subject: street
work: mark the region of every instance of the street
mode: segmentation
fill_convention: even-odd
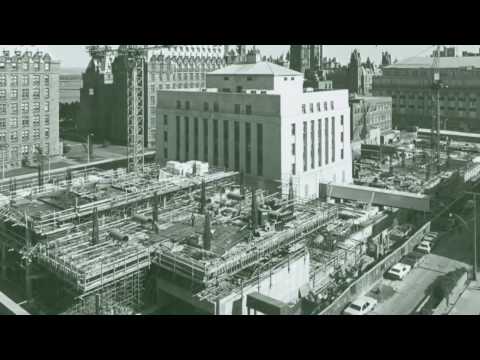
[[[375,310],[370,314],[375,315],[407,315],[412,313],[420,304],[427,294],[426,291],[437,277],[461,267],[465,267],[471,272],[472,254],[472,237],[473,217],[468,223],[470,229],[462,228],[461,231],[444,233],[440,238],[432,253],[425,256],[420,264],[415,268],[405,277],[403,281],[397,281],[382,279],[380,284],[373,289],[381,288],[381,294],[372,291],[367,295],[377,299],[379,302]]]

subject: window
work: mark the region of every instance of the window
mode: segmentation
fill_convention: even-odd
[[[0,100],[6,100],[6,90],[0,90]]]
[[[45,112],[49,112],[50,109],[49,102],[46,102],[44,106],[44,110]]]
[[[178,100],[176,102],[176,107],[177,109],[181,109],[181,102],[182,101]]]
[[[328,111],[328,106],[327,102],[324,102],[324,111]]]
[[[39,86],[40,84],[40,75],[33,75],[33,86]]]
[[[38,128],[33,130],[34,132],[34,139],[37,140],[40,138],[40,129],[39,130]]]
[[[49,75],[45,75],[44,78],[44,82],[45,86],[49,86]]]
[[[214,118],[213,123],[213,164],[214,166],[218,166],[219,162],[219,137],[218,124],[218,120]]]
[[[263,124],[257,124],[257,175],[259,176],[263,176]]]
[[[6,142],[6,133],[4,132],[0,132],[0,142]]]
[[[213,105],[214,111],[215,112],[219,112],[219,104],[216,102],[214,102],[214,107]]]
[[[29,69],[29,65],[28,60],[24,62],[23,61],[22,68],[24,71],[25,71]]]
[[[29,76],[27,75],[23,75],[22,78],[22,85],[24,86],[28,86],[29,84]]]
[[[29,140],[29,131],[27,130],[23,130],[22,133],[22,141],[26,141]]]
[[[288,77],[284,77],[284,81],[288,81]]]
[[[229,79],[229,77],[224,77],[224,81],[228,81]]]
[[[296,164],[294,163],[292,163],[292,175],[296,175]]]
[[[315,122],[313,119],[311,122],[310,138],[311,137],[310,141],[311,141],[310,145],[311,149],[310,151],[311,161],[311,169],[314,169],[315,167]]]
[[[203,110],[205,111],[209,111],[209,104],[208,102],[204,102],[203,106]]]
[[[342,131],[340,135],[342,135],[340,137],[341,143],[344,143],[344,132]]]
[[[239,122],[235,120],[234,127],[234,165],[235,171],[240,171],[240,129]]]
[[[0,118],[0,129],[5,129],[6,127],[6,119],[4,118]]]
[[[184,119],[185,129],[185,159],[187,159],[187,161],[190,157],[190,124],[189,117],[185,117]]]
[[[294,143],[292,143],[291,150],[292,155],[295,156],[296,152],[296,144]]]
[[[15,100],[18,99],[18,89],[12,89],[11,92],[11,99]]]
[[[304,173],[308,169],[307,154],[308,149],[307,148],[307,134],[308,130],[307,127],[307,123],[305,120],[303,123],[303,169]]]
[[[164,131],[164,137],[163,141],[166,143],[168,143],[168,132],[166,131]]]
[[[185,104],[185,109],[190,110],[190,101],[186,101]]]
[[[40,110],[40,102],[34,102],[33,104],[33,108],[34,112],[39,112]]]
[[[331,125],[332,141],[332,163],[335,162],[335,152],[336,148],[335,147],[335,117],[332,117],[331,121]]]
[[[208,154],[208,119],[203,119],[203,134],[204,140],[203,138],[204,150],[204,154],[203,155],[205,163],[206,161],[207,163],[209,159]]]
[[[317,111],[320,112],[321,110],[321,103],[319,102],[316,103],[317,109]]]
[[[223,153],[224,160],[223,158],[225,168],[229,168],[229,124],[227,120],[223,120],[223,149],[224,155]]]
[[[341,149],[341,155],[340,153],[341,157],[341,160],[345,159],[344,158],[344,149]],[[344,180],[343,181],[344,183]]]
[[[0,75],[0,87],[5,87],[7,83],[6,79],[6,75],[2,74],[4,75]]]
[[[27,102],[22,102],[22,113],[28,113],[29,111],[29,103]]]
[[[251,173],[251,150],[252,146],[251,141],[251,124],[249,123],[245,123],[245,155],[246,173],[249,174]]]
[[[10,127],[14,129],[18,128],[18,118],[16,117],[11,117],[10,120]]]
[[[34,115],[33,118],[33,125],[35,126],[39,126],[40,124],[40,116],[38,115]]]
[[[180,142],[181,138],[180,131],[180,116],[176,116],[176,160],[179,161],[180,161]]]
[[[331,110],[334,110],[334,101],[330,101],[330,106]]]
[[[17,142],[18,140],[18,135],[17,131],[14,131],[10,133],[10,140],[13,142]]]
[[[22,155],[24,156],[28,155],[29,151],[29,146],[27,145],[22,145]]]
[[[49,62],[45,62],[44,66],[45,70],[46,71],[50,71],[50,63]]]
[[[24,127],[28,127],[29,125],[29,118],[28,116],[24,116],[23,118],[22,116],[22,126]]]
[[[341,119],[340,123],[343,127],[344,123],[344,115],[341,115]]]
[[[22,89],[22,98],[24,99],[28,99],[29,97],[29,90],[28,88],[26,89]]]
[[[197,160],[198,160],[199,156],[199,122],[198,118],[194,118],[194,159]]]
[[[325,137],[325,165],[328,165],[329,161],[329,138],[328,125],[329,119],[327,118],[324,119]]]
[[[6,114],[7,112],[7,105],[5,104],[0,104],[0,114]]]
[[[310,112],[313,113],[314,111],[314,104],[312,103],[309,104]]]
[[[302,113],[305,114],[306,114],[306,105],[304,104],[302,104]]]
[[[18,86],[18,76],[16,75],[11,75],[10,80],[11,82],[11,86],[16,86],[14,87]],[[28,77],[27,78],[28,80]]]
[[[322,123],[321,119],[318,119],[318,124],[317,128],[318,134],[318,142],[317,146],[318,150],[318,166],[321,167],[322,165]]]
[[[296,126],[295,124],[291,124],[291,135],[294,136],[295,136],[296,132]]]
[[[252,81],[252,77],[248,76],[250,77],[247,77],[247,81]]]
[[[235,106],[234,110],[235,114],[240,114],[241,109],[241,105],[239,104],[235,104]]]
[[[40,97],[40,89],[38,88],[34,88],[33,91],[33,98],[35,99],[39,99]]]
[[[251,115],[252,113],[252,106],[250,105],[246,105],[246,114]]]

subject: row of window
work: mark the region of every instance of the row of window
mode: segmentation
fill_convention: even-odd
[[[465,111],[476,112],[478,108],[474,107],[456,107],[448,106],[450,107],[440,106],[440,110],[457,111]],[[393,108],[397,108],[404,109],[404,108],[415,109],[415,108],[424,110],[425,108],[424,104],[419,104],[416,106],[412,104],[407,105],[405,104],[398,104],[400,105],[393,104],[392,106]]]
[[[31,82],[32,86],[40,86],[41,79],[41,75],[32,75],[30,80],[30,75],[21,75],[22,83],[21,81],[22,86],[29,86]],[[19,76],[15,74],[9,74],[10,86],[18,87],[19,83]],[[7,74],[0,74],[0,87],[7,87]],[[43,75],[43,81],[45,86],[50,86],[50,75]]]
[[[8,124],[10,128],[15,129],[19,127],[18,124],[18,118],[16,117],[11,117],[9,118],[9,122]],[[38,115],[34,115],[32,121],[33,127],[40,126],[40,116]],[[30,118],[27,116],[23,117],[22,118],[22,127],[29,127],[30,125]],[[6,129],[7,127],[7,119],[5,118],[0,118],[0,129]],[[48,126],[50,123],[50,116],[46,115],[44,119],[44,125]]]
[[[11,146],[9,151],[0,149],[0,158],[2,162],[10,160],[12,161],[17,161],[19,158],[19,146]],[[41,148],[39,143],[31,145],[21,145],[20,149],[21,149],[22,156],[26,157],[31,154],[38,154],[37,148]],[[46,143],[42,152],[47,156],[50,152],[50,144]],[[0,132],[0,141],[2,141],[2,138],[5,138],[5,134]],[[12,166],[16,166],[13,163]],[[9,158],[10,155],[10,159]]]
[[[18,99],[18,89],[14,88],[10,90],[10,100],[14,100]],[[21,92],[22,95],[22,99],[28,99],[30,96],[30,89],[28,88],[23,88]],[[40,97],[40,88],[33,88],[32,95],[34,99],[39,99]],[[4,89],[0,89],[0,100],[6,100],[7,98],[7,91]],[[49,99],[50,95],[50,88],[46,87],[48,88],[44,88],[44,95],[45,99]]]
[[[241,114],[242,112],[242,105],[240,104],[235,104],[234,107],[234,113],[237,114]],[[252,105],[245,105],[245,114],[250,115],[252,114]],[[207,112],[210,111],[210,105],[208,102],[204,102],[203,105],[203,111]],[[219,112],[220,110],[219,104],[215,101],[213,104],[213,112]],[[184,106],[185,110],[189,110],[191,109],[191,105],[190,101],[185,101]],[[179,100],[177,100],[176,105],[176,109],[182,109],[182,102]]]
[[[310,103],[309,106],[309,111],[310,113],[314,113],[315,111],[315,105],[314,103]],[[321,102],[317,102],[316,105],[316,110],[317,112],[321,112],[322,110]],[[327,111],[329,110],[328,103],[326,100],[323,104],[323,111]],[[302,113],[305,114],[307,113],[307,106],[306,104],[302,104]],[[330,110],[334,110],[334,101],[330,101]]]
[[[16,131],[11,131],[9,134],[9,138],[10,142],[18,142],[18,138],[19,132],[21,135],[21,139],[22,141],[26,141],[30,140],[30,131],[28,130],[24,130],[20,132]],[[36,140],[40,139],[40,129],[33,129],[32,135],[32,139]],[[5,132],[0,132],[0,143],[2,142],[6,142],[7,140],[7,133]],[[46,140],[50,137],[50,133],[49,128],[45,128],[44,131],[44,136]]]
[[[195,80],[200,81],[198,80],[203,80],[205,76],[205,73],[176,73],[165,72],[161,73],[149,73],[150,75],[150,81],[154,82],[155,81],[186,81],[190,80],[191,81]]]
[[[245,156],[245,169],[240,169],[240,122],[234,121],[233,137],[234,151],[234,163],[230,165],[230,146],[232,141],[230,132],[229,121],[223,119],[223,132],[221,135],[223,139],[223,165],[219,161],[219,135],[219,120],[215,119],[211,122],[207,119],[202,119],[203,131],[200,135],[199,129],[200,119],[196,118],[193,119],[193,150],[190,146],[190,117],[184,117],[176,116],[175,120],[176,134],[175,148],[176,152],[175,157],[177,161],[181,161],[181,122],[184,121],[184,134],[183,138],[188,140],[183,140],[184,148],[185,160],[193,159],[198,160],[202,157],[204,161],[209,161],[209,151],[211,146],[213,155],[212,163],[214,167],[221,166],[228,168],[232,168],[239,172],[243,170],[248,174],[252,174],[252,124],[245,122],[245,142],[244,146]],[[263,124],[256,124],[257,138],[257,146],[256,157],[257,163],[256,176],[263,176]],[[163,135],[164,149],[164,158],[168,160],[168,145],[169,139],[168,130],[168,115],[164,115],[164,131]],[[209,140],[209,126],[213,126],[213,139]],[[203,149],[199,149],[199,141],[201,135],[203,137]],[[202,156],[199,155],[201,150]]]
[[[8,67],[12,70],[22,69],[24,71],[30,71],[28,70],[32,69],[35,71],[40,71],[41,69],[45,71],[50,71],[51,66],[49,62],[45,62],[43,65],[39,62],[33,62],[31,65],[28,61],[26,62],[11,62],[9,63],[4,60],[0,60],[0,69],[6,69],[8,63],[10,66]]]
[[[10,114],[18,114],[19,110],[19,104],[17,103],[10,103],[9,105],[8,103],[10,110]],[[22,101],[21,106],[22,113],[29,113],[30,109],[30,103],[28,102],[23,102]],[[0,115],[6,115],[7,113],[7,104],[3,103],[4,104],[0,103]],[[35,112],[39,112],[40,110],[40,102],[34,102],[33,105],[33,111]],[[45,102],[47,103],[44,103],[44,109],[45,113],[50,111],[50,106],[49,102]]]

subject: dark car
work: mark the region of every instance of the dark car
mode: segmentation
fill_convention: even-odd
[[[414,251],[404,256],[400,261],[403,264],[409,265],[413,268],[417,267],[421,262],[422,258],[423,258],[424,254]]]

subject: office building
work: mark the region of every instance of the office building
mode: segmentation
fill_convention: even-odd
[[[351,140],[356,141],[364,140],[368,142],[366,136],[370,129],[377,128],[382,132],[387,131],[392,129],[392,97],[382,97],[364,96],[352,95],[349,100],[351,112]]]
[[[224,67],[226,60],[225,47],[221,45],[174,45],[148,51],[146,64],[145,99],[145,146],[150,147],[154,146],[155,137],[157,90],[200,88],[205,86],[205,73]],[[80,128],[84,133],[93,132],[97,140],[107,140],[118,145],[125,145],[127,141],[126,108],[126,67],[122,57],[109,54],[102,59],[92,59],[83,75],[83,87],[81,91],[81,105]]]
[[[410,126],[417,126],[425,128],[431,128],[432,122],[432,95],[431,86],[433,79],[433,58],[423,57],[414,57],[383,68],[383,75],[373,78],[373,95],[378,96],[392,96],[392,115],[393,125],[401,129]],[[440,79],[447,87],[440,90],[440,105],[441,129],[468,131],[480,132],[480,125],[478,121],[480,96],[480,56],[473,57],[439,57],[439,64]]]
[[[352,179],[352,169],[350,143],[350,114],[347,90],[308,91],[303,89],[304,74],[267,62],[260,62],[256,53],[252,51],[245,64],[234,64],[207,74],[206,87],[200,91],[184,89],[159,91],[157,109],[157,152],[159,162],[197,160],[209,162],[212,167],[225,168],[243,172],[246,178],[261,187],[286,192],[291,177],[296,193],[302,197],[309,198],[318,196],[319,181],[349,183]]]
[[[23,164],[35,162],[40,149],[43,155],[52,156],[58,155],[62,153],[59,137],[59,78],[60,62],[53,60],[50,55],[39,51],[34,52],[28,51],[16,51],[11,54],[9,51],[4,51],[0,57],[0,152],[2,156],[2,169],[20,168]]]

